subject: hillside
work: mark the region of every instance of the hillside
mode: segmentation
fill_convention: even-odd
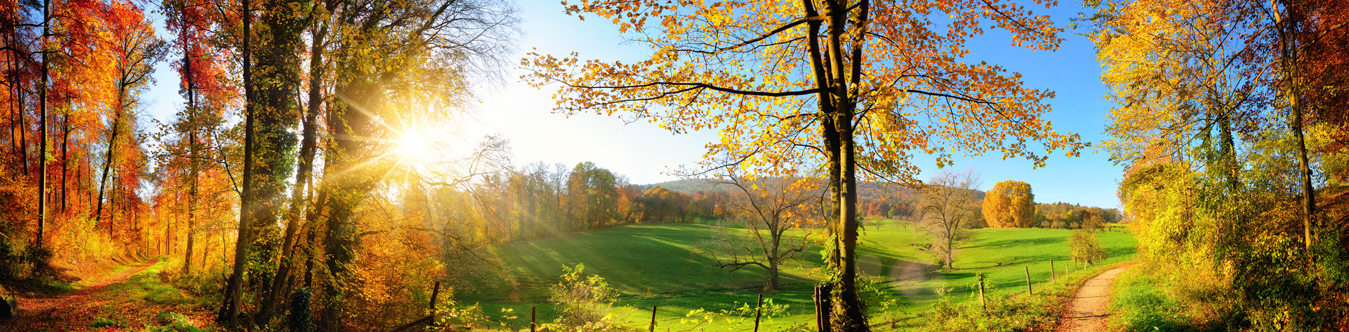
[[[874,183],[861,183],[859,187],[859,199],[881,200],[885,198],[899,202],[911,202],[913,190],[896,185],[890,185]],[[669,181],[645,185],[645,187],[660,187],[687,194],[694,194],[700,191],[730,191],[734,187],[729,185],[719,185],[710,181],[698,179],[684,179],[680,180]],[[978,199],[983,199],[984,193],[980,191],[974,196]]]
[[[697,244],[710,238],[715,227],[696,224],[657,224],[625,226],[590,232],[573,233],[565,237],[507,244],[496,247],[493,252],[505,265],[506,283],[477,294],[466,294],[457,300],[466,303],[481,303],[486,314],[498,314],[504,307],[515,311],[517,318],[511,322],[518,327],[527,326],[530,306],[538,306],[541,321],[553,319],[553,307],[547,300],[549,287],[557,283],[563,267],[584,264],[586,273],[602,276],[622,295],[616,307],[630,306],[637,309],[621,309],[621,314],[635,322],[645,322],[653,305],[660,306],[657,319],[661,327],[683,330],[693,326],[679,323],[690,310],[703,309],[714,311],[728,309],[737,301],[743,303],[753,301],[767,276],[763,269],[754,266],[730,273],[716,268],[712,258],[700,252]],[[950,287],[952,299],[966,301],[976,273],[987,273],[990,292],[1018,292],[1024,289],[1024,267],[1029,265],[1033,280],[1037,282],[1050,280],[1048,263],[1052,258],[1061,274],[1068,254],[1067,240],[1072,231],[1037,229],[987,229],[974,231],[972,239],[959,248],[955,271],[928,273],[933,257],[919,250],[920,236],[902,224],[882,221],[866,227],[859,242],[859,266],[867,276],[881,276],[890,292],[899,297],[901,305],[887,310],[888,314],[912,315],[924,311],[936,298],[934,289]],[[772,331],[808,321],[811,310],[810,289],[821,275],[820,247],[811,247],[785,264],[782,269],[784,290],[765,294],[776,303],[789,305],[788,316],[776,318],[765,324],[765,330]],[[1135,242],[1129,234],[1114,232],[1100,233],[1101,244],[1114,256],[1133,254]],[[711,331],[738,330],[735,326],[718,323]]]

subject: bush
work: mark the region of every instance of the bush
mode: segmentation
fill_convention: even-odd
[[[1071,259],[1077,262],[1084,262],[1094,265],[1094,263],[1099,262],[1105,258],[1105,250],[1100,246],[1094,229],[1083,228],[1074,231],[1069,240],[1070,254]]]
[[[314,330],[314,325],[311,321],[312,311],[310,308],[311,298],[310,290],[306,288],[295,290],[289,297],[290,308],[287,319],[287,325],[290,331],[297,332],[302,332]]]
[[[17,280],[21,274],[21,252],[16,250],[7,236],[0,232],[0,280]]]
[[[584,276],[584,264],[577,264],[574,268],[564,266],[563,280],[551,288],[553,295],[549,300],[559,304],[560,314],[556,322],[567,330],[600,330],[610,328],[612,317],[609,311],[617,298],[617,292],[608,285],[605,279],[596,275]]]

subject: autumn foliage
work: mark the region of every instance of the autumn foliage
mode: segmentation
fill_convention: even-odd
[[[1092,19],[1095,29],[1090,35],[1098,48],[1098,59],[1105,68],[1101,78],[1112,89],[1106,98],[1116,103],[1106,130],[1112,137],[1103,144],[1127,171],[1119,189],[1126,219],[1139,240],[1140,255],[1155,263],[1159,271],[1184,271],[1186,293],[1181,300],[1215,310],[1189,318],[1201,325],[1240,327],[1252,330],[1349,330],[1349,307],[1344,300],[1349,233],[1345,233],[1343,203],[1328,198],[1344,191],[1344,182],[1330,179],[1344,172],[1343,128],[1339,92],[1349,78],[1342,74],[1345,12],[1343,1],[1125,1],[1100,2]]]
[[[1035,222],[1036,207],[1030,185],[1024,182],[1011,180],[997,182],[994,187],[987,192],[983,200],[982,211],[985,220],[990,227],[998,228],[1021,227],[1033,227]]]

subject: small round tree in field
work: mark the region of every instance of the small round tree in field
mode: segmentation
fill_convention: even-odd
[[[1035,211],[1034,196],[1029,184],[1019,181],[1007,180],[996,183],[993,189],[988,191],[983,202],[983,216],[988,225],[995,228],[1024,227],[1032,227],[1035,223]]]

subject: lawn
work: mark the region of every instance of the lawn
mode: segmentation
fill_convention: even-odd
[[[768,277],[763,268],[749,267],[731,273],[716,267],[712,258],[702,253],[698,245],[712,236],[715,227],[699,224],[650,224],[574,233],[562,237],[501,245],[492,252],[505,263],[508,279],[481,283],[477,292],[459,294],[461,303],[481,303],[485,313],[498,317],[504,307],[514,311],[515,319],[506,322],[517,328],[528,326],[531,307],[537,307],[540,322],[551,321],[554,309],[548,302],[548,288],[558,282],[564,265],[585,264],[585,273],[601,275],[622,295],[616,306],[619,319],[645,327],[652,306],[658,306],[657,325],[677,332],[701,327],[710,331],[743,330],[753,319],[717,319],[714,323],[699,325],[685,315],[700,308],[713,313],[731,309],[737,303],[753,303]],[[900,223],[873,220],[861,233],[858,250],[859,267],[866,275],[882,277],[891,292],[900,299],[901,305],[872,315],[899,318],[898,326],[910,325],[937,298],[936,289],[947,288],[955,301],[970,300],[977,273],[986,273],[986,291],[1010,293],[1025,291],[1025,267],[1029,266],[1033,282],[1050,281],[1049,261],[1053,259],[1057,273],[1063,273],[1070,230],[1024,229],[976,229],[969,240],[958,247],[953,271],[933,271],[934,257],[918,249],[923,237]],[[765,298],[789,306],[786,315],[763,321],[762,331],[775,331],[812,322],[811,288],[821,276],[821,247],[815,245],[781,267],[783,290],[763,293]],[[1135,242],[1131,234],[1116,232],[1101,232],[1100,242],[1116,258],[1133,254]],[[798,231],[791,236],[803,236],[805,231]]]

